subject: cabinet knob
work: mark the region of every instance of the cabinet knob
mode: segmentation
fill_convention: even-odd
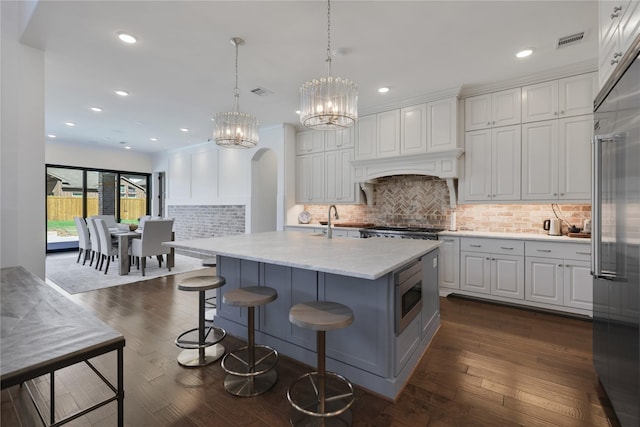
[[[487,194],[487,198],[491,198],[491,197],[490,193],[488,196]]]
[[[497,259],[493,258],[492,257],[492,261],[495,261]]]
[[[496,195],[494,193],[492,197],[494,197],[495,199]]]
[[[613,13],[610,15],[611,19],[615,19],[615,18],[619,17],[619,14],[617,13]]]
[[[496,122],[494,121],[493,120],[492,125],[495,125]]]
[[[615,6],[613,9],[613,11],[614,13],[622,10],[622,6]]]
[[[557,116],[558,114],[557,110],[555,113],[554,111],[554,115]]]
[[[562,264],[558,264],[558,267],[562,267]]]
[[[564,197],[564,193],[560,193],[561,198],[563,195]]]
[[[620,52],[615,52],[613,56],[615,58],[621,57],[622,55],[622,53]]]
[[[487,256],[486,260],[490,260],[489,256],[488,258]]]
[[[487,125],[491,125],[491,122],[487,122]]]
[[[565,267],[570,267],[570,264],[566,264]]]
[[[553,193],[553,196],[557,196],[558,194],[557,193]]]
[[[619,60],[617,59],[613,59],[615,60],[611,60],[610,63],[612,65],[613,65],[619,62]]]
[[[561,110],[560,114],[563,115],[565,114],[565,111],[563,110]]]

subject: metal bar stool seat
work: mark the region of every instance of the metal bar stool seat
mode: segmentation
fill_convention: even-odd
[[[214,362],[220,358],[225,352],[225,347],[218,343],[226,337],[226,330],[212,325],[205,326],[205,294],[207,290],[216,289],[224,285],[226,281],[224,277],[212,275],[203,275],[186,278],[178,284],[178,289],[184,291],[199,291],[199,304],[198,327],[190,329],[180,334],[175,340],[175,344],[180,348],[184,349],[178,356],[177,360],[181,366],[190,367],[196,367],[205,366]],[[197,331],[198,333],[197,341],[188,337]]]
[[[304,374],[295,380],[289,387],[287,391],[287,399],[294,408],[301,413],[301,416],[291,420],[292,425],[351,425],[351,414],[348,410],[355,400],[353,385],[344,377],[336,373],[327,371],[325,367],[326,345],[326,331],[339,329],[349,326],[354,320],[354,313],[349,307],[335,302],[323,301],[313,301],[295,305],[290,309],[289,320],[294,325],[316,331],[317,345],[317,371]]]
[[[247,397],[259,395],[269,390],[277,380],[277,371],[274,369],[278,360],[278,354],[276,350],[268,346],[255,344],[255,307],[269,303],[277,298],[277,291],[272,288],[261,286],[251,286],[227,291],[223,296],[223,304],[248,308],[248,321],[247,346],[241,347],[226,354],[221,363],[222,368],[227,374],[224,381],[224,387],[230,393],[237,396]]]

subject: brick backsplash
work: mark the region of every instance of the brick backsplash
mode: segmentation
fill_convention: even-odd
[[[458,230],[505,232],[547,233],[542,229],[542,223],[546,219],[555,217],[551,204],[474,204],[460,205],[454,210],[449,207],[449,192],[445,181],[438,178],[416,175],[403,175],[381,178],[375,186],[375,205],[371,207],[364,205],[338,205],[339,222],[369,222],[378,225],[401,226],[438,227],[449,229],[451,212],[456,212],[456,222]],[[591,218],[591,204],[561,204],[554,206],[560,218],[564,218],[564,232],[567,227],[566,223],[581,227],[585,219]],[[311,213],[313,223],[327,220],[327,205],[305,205],[305,209]]]
[[[167,207],[168,217],[174,218],[174,231],[176,240],[185,240],[210,237],[243,234],[245,233],[245,205],[171,205]]]

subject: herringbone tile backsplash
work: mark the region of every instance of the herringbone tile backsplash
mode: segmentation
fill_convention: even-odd
[[[454,210],[449,208],[449,192],[445,181],[439,178],[416,175],[403,175],[381,178],[375,186],[375,205],[371,207],[364,205],[337,205],[340,216],[339,222],[368,222],[378,225],[434,227],[449,228],[451,213],[456,212],[458,230],[505,232],[547,233],[541,228],[544,219],[555,217],[550,204],[504,204],[460,205]],[[556,210],[568,223],[581,227],[584,220],[591,217],[591,208],[589,204],[565,204],[557,206]],[[305,205],[305,209],[311,213],[314,223],[327,220],[327,205]]]

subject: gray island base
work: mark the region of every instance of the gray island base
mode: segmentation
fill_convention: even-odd
[[[343,375],[355,384],[392,400],[398,396],[440,325],[437,276],[439,241],[372,238],[367,239],[329,238],[298,232],[268,232],[225,237],[169,242],[165,245],[217,257],[217,274],[225,277],[226,285],[218,290],[218,307],[215,324],[235,336],[246,339],[247,312],[239,308],[223,304],[221,295],[231,289],[248,286],[267,286],[277,289],[278,299],[257,309],[256,342],[274,347],[278,352],[311,366],[316,364],[315,332],[292,325],[288,318],[289,308],[304,301],[322,300],[337,301],[353,309],[355,321],[349,327],[326,334],[327,369]],[[417,261],[422,265],[421,282],[422,305],[397,334],[397,307],[402,305],[396,296],[395,274]]]

